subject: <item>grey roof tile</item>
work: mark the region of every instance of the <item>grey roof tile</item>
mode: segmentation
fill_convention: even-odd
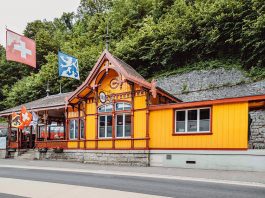
[[[58,106],[64,106],[65,104],[65,98],[69,96],[73,92],[67,92],[69,93],[64,93],[53,95],[47,96],[43,98],[17,106],[0,112],[0,116],[2,115],[11,114],[12,112],[16,112],[20,111],[21,107],[24,106],[29,110],[33,109],[35,110],[43,108],[46,108]]]

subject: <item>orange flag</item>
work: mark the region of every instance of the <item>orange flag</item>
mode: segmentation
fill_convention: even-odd
[[[22,106],[21,110],[20,119],[22,125],[25,126],[29,126],[32,120],[32,114],[29,112],[27,110],[25,106]]]

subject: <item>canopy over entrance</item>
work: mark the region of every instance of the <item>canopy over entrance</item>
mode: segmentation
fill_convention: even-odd
[[[67,98],[71,93],[71,92],[67,93],[63,93],[54,95],[47,96],[43,98],[27,103],[5,110],[0,112],[0,117],[5,117],[8,124],[8,148],[16,149],[20,149],[34,148],[37,144],[41,144],[48,141],[62,141],[66,139],[65,131],[66,119],[65,110]],[[28,111],[37,113],[38,119],[39,117],[37,126],[33,127],[33,126],[26,127],[22,130],[12,127],[11,122],[12,113],[14,112],[19,114],[22,106],[26,107]]]

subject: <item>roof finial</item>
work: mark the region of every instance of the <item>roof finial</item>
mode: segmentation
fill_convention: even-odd
[[[107,21],[106,34],[106,50],[110,49],[109,48],[109,41],[108,28],[108,19]]]
[[[60,81],[60,95],[62,92],[62,86]]]
[[[47,82],[47,88],[46,91],[48,97],[50,92],[49,85],[49,79]]]

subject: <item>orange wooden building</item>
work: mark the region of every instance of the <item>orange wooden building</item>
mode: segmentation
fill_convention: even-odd
[[[65,135],[63,139],[39,139],[37,134],[34,144],[36,158],[58,158],[82,161],[89,163],[96,163],[126,165],[184,167],[255,170],[265,170],[261,164],[265,161],[265,150],[256,151],[248,149],[249,129],[249,109],[258,109],[264,107],[265,95],[260,95],[191,102],[184,102],[157,86],[155,81],[148,82],[130,66],[105,50],[100,57],[85,81],[78,89],[71,93],[67,94],[67,102],[63,108],[64,100],[60,107],[61,117],[65,120],[63,124]],[[52,117],[52,112],[55,108],[51,107],[47,109]],[[8,113],[0,112],[0,115],[8,117]],[[256,166],[250,159],[255,160]],[[47,132],[47,123],[45,123],[46,128]]]

